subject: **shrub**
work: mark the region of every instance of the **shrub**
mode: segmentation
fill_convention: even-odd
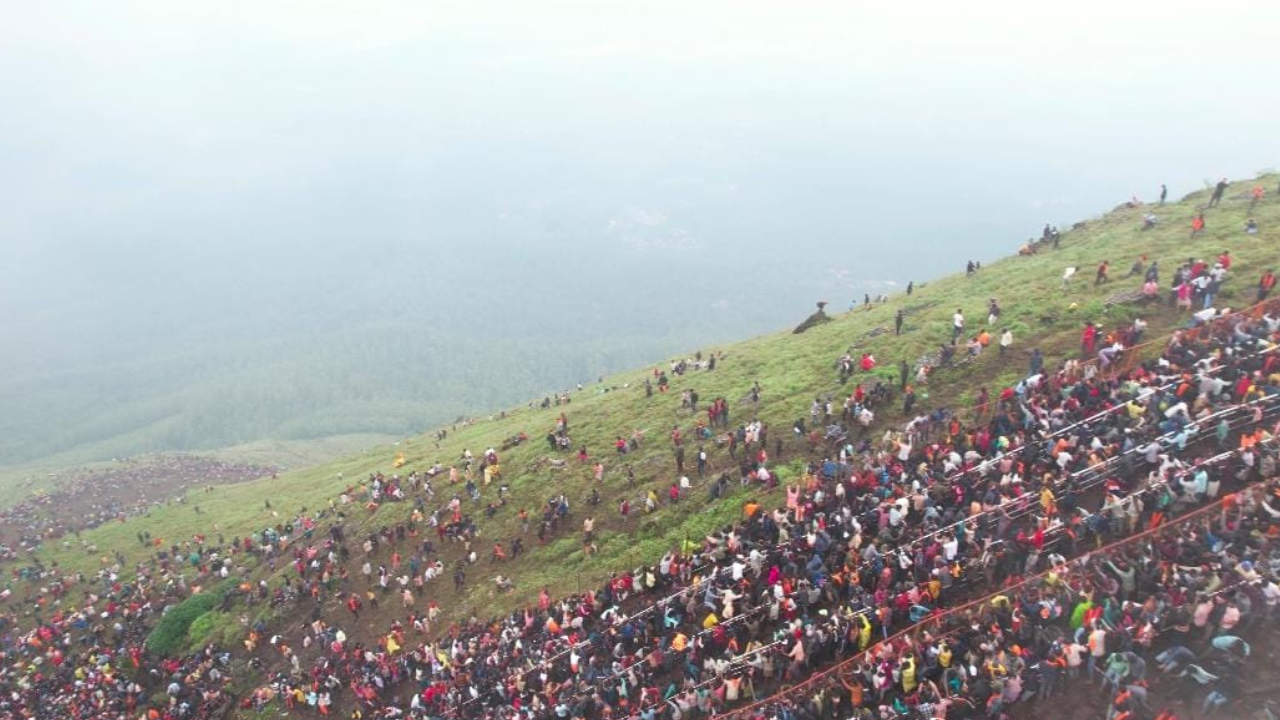
[[[210,640],[218,641],[220,638],[214,635],[224,627],[229,615],[213,610],[202,614],[193,621],[187,631],[187,642],[190,647],[198,647]]]
[[[238,580],[228,579],[211,590],[194,595],[166,611],[160,621],[148,635],[145,642],[146,648],[153,653],[165,656],[173,656],[188,646],[194,624],[207,614],[213,615],[212,611],[219,606],[222,600],[230,590],[236,587]],[[217,624],[217,617],[212,617],[202,623],[198,631],[206,638]]]

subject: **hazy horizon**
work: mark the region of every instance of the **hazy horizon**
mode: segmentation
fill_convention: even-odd
[[[86,455],[345,431],[406,431],[460,412],[486,410],[663,356],[795,324],[822,298],[836,306],[1011,253],[1040,227],[1094,216],[1132,197],[1154,199],[1163,181],[1175,199],[1221,176],[1246,177],[1276,164],[1274,50],[1280,6],[1248,2],[1225,7],[1084,3],[1042,8],[1010,3],[865,8],[830,2],[586,3],[227,3],[215,5],[65,2],[10,7],[0,33],[0,89],[7,101],[0,128],[0,264],[9,271],[0,291],[7,350],[0,361],[0,465],[84,446]],[[235,408],[264,406],[240,425]]]

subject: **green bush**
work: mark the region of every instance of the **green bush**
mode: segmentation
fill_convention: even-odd
[[[153,630],[149,633],[145,642],[147,648],[150,652],[165,656],[171,656],[183,651],[192,641],[188,639],[194,636],[193,630],[200,633],[202,638],[207,637],[217,624],[216,613],[212,612],[220,603],[227,593],[237,585],[238,580],[230,579],[208,591],[192,596],[166,612]],[[213,615],[207,620],[202,619],[207,615]],[[197,622],[201,620],[199,627],[195,627]]]
[[[203,613],[192,622],[186,633],[189,646],[193,647],[200,646],[210,640],[212,636],[224,626],[228,616],[224,613],[214,610]]]

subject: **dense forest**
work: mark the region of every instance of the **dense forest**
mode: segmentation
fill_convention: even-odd
[[[364,281],[328,292],[309,291],[304,304],[241,286],[231,292],[141,306],[112,297],[109,309],[89,308],[80,326],[40,326],[35,315],[25,333],[44,340],[11,352],[4,361],[13,367],[0,381],[0,465],[52,457],[66,461],[103,459],[153,451],[211,449],[264,438],[295,440],[365,432],[406,435],[455,418],[541,397],[612,372],[783,324],[804,311],[777,298],[782,292],[797,294],[799,282],[781,284],[771,291],[728,287],[721,296],[660,272],[663,262],[634,256],[594,259],[597,267],[627,262],[627,283],[604,272],[575,277],[540,268],[535,260],[477,273],[468,268],[417,279]],[[177,281],[156,281],[155,295],[182,292]],[[110,293],[135,294],[130,288],[111,288]],[[521,273],[546,281],[525,282]]]

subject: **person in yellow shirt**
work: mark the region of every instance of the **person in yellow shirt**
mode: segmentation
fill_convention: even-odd
[[[1054,512],[1055,502],[1055,497],[1051,488],[1046,485],[1042,490],[1040,494],[1040,503],[1045,514],[1051,514]]]
[[[872,625],[865,613],[858,616],[858,620],[860,624],[858,641],[859,645],[859,651],[865,651],[870,644],[872,632]]]
[[[901,667],[901,680],[904,693],[909,694],[915,690],[917,684],[915,659],[914,655],[908,655]]]

